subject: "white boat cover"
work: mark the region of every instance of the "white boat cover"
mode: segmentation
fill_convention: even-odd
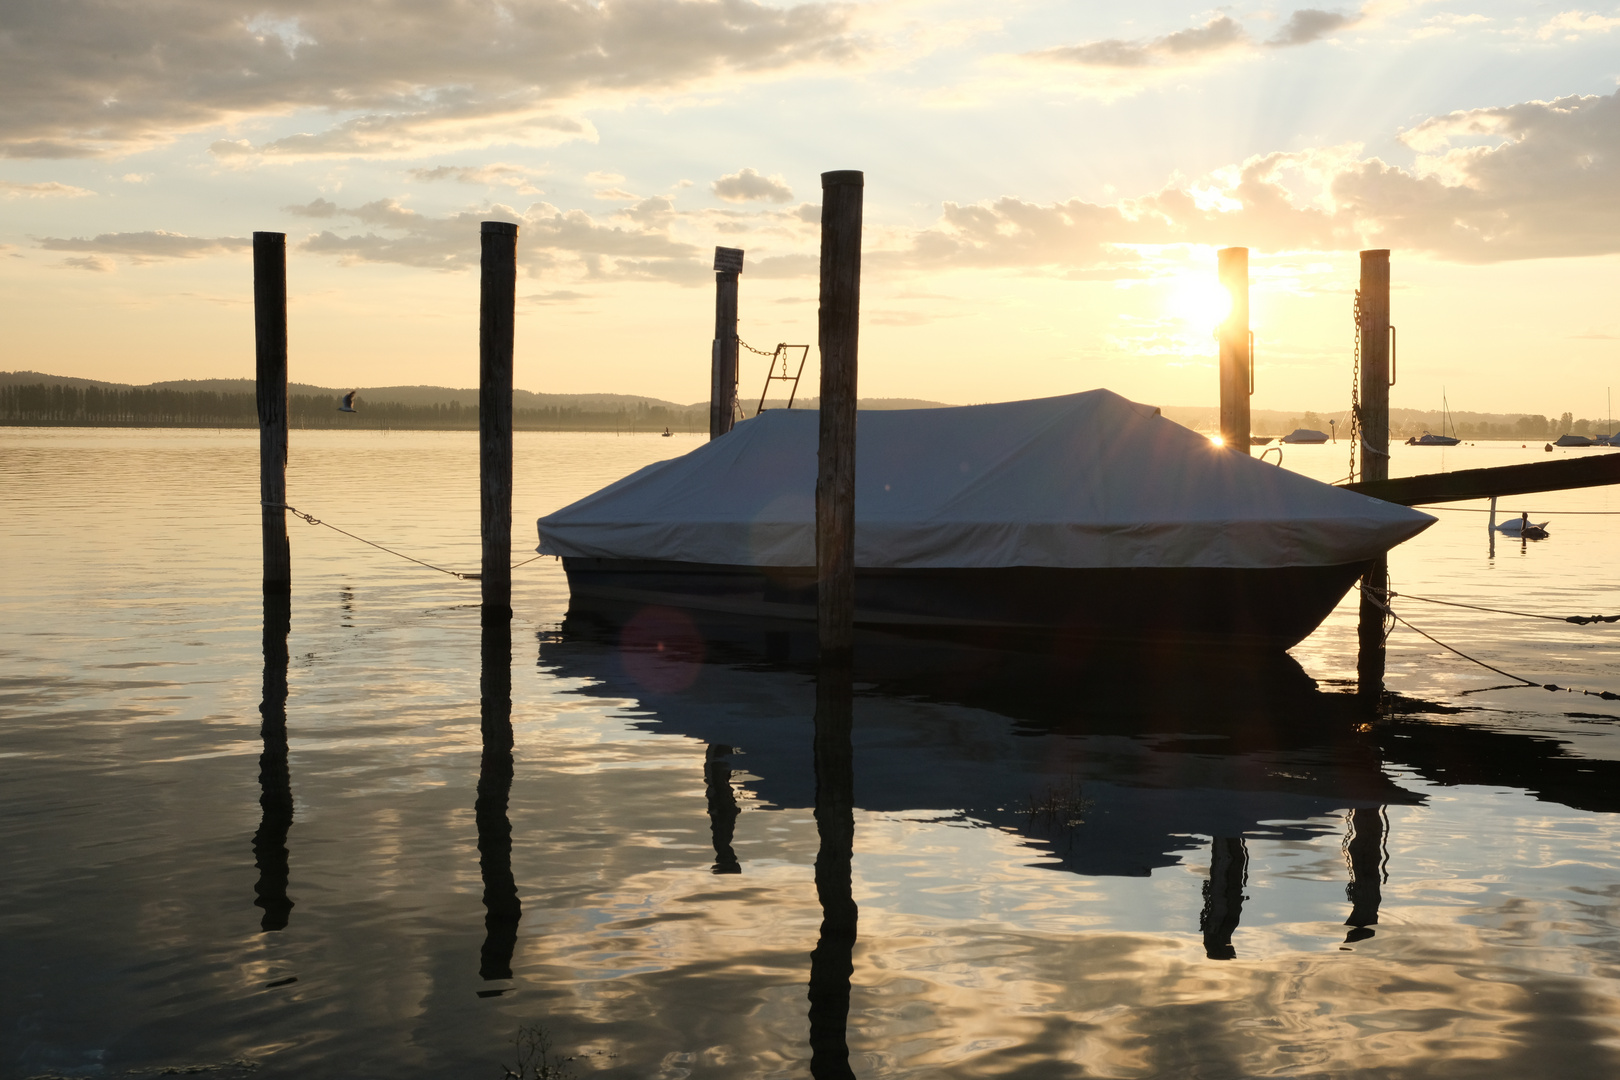
[[[1059,397],[955,408],[859,412],[857,428],[856,565],[875,568],[1106,567],[1266,567],[1336,565],[1372,558],[1422,531],[1436,520],[1421,512],[1334,487],[1212,444],[1208,439],[1110,391],[1096,390]],[[551,555],[755,566],[813,566],[818,412],[768,411],[684,456],[651,465],[539,521],[540,552]]]

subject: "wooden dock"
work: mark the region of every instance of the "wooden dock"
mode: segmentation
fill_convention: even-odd
[[[1359,482],[1343,485],[1347,489],[1405,506],[1508,496],[1620,484],[1620,453],[1599,452],[1587,457]]]

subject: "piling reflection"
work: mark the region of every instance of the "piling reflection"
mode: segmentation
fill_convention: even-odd
[[[1203,906],[1200,916],[1200,924],[1206,956],[1213,960],[1233,960],[1237,954],[1232,940],[1241,919],[1242,905],[1246,897],[1243,892],[1248,882],[1249,853],[1242,837],[1215,837],[1212,842],[1210,875],[1203,887]]]
[[[475,812],[483,890],[486,933],[480,956],[480,978],[487,981],[512,979],[512,961],[522,909],[512,868],[512,830],[507,810],[514,771],[511,690],[511,624],[504,618],[485,619],[482,627],[480,696],[482,748]],[[482,990],[479,996],[496,996],[504,990]]]
[[[1385,849],[1387,825],[1384,807],[1353,809],[1347,813],[1348,830],[1343,848],[1351,877],[1345,891],[1352,909],[1344,924],[1350,928],[1345,941],[1350,944],[1373,937],[1382,899],[1381,890],[1385,874]]]
[[[853,950],[857,935],[858,909],[852,894],[852,863],[854,832],[854,777],[852,731],[852,674],[847,666],[827,665],[817,675],[814,732],[815,817],[819,839],[815,868],[815,885],[823,916],[817,945],[812,954],[809,987],[809,1017],[812,1077],[818,1078],[852,1078],[847,1040]]]
[[[294,813],[288,756],[287,714],[290,617],[290,595],[266,592],[264,596],[263,645],[264,669],[260,709],[262,749],[259,764],[261,823],[252,841],[257,874],[255,906],[262,908],[261,929],[266,932],[285,930],[294,904],[288,896],[290,875],[288,837]]]
[[[741,874],[741,867],[733,847],[736,820],[740,811],[731,783],[729,756],[733,751],[729,745],[712,743],[706,747],[704,769],[705,787],[715,859],[711,872],[715,874]]]

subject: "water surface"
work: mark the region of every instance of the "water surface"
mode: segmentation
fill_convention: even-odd
[[[1616,1074],[1620,1055],[1620,705],[1591,696],[1516,686],[1402,627],[1389,640],[1393,714],[1374,720],[1354,708],[1355,614],[1350,601],[1274,671],[1135,673],[1054,660],[876,643],[855,694],[843,758],[823,744],[818,808],[814,680],[799,643],[661,626],[639,637],[567,615],[567,584],[550,558],[516,571],[510,666],[484,672],[477,587],[295,521],[283,743],[275,650],[259,591],[255,432],[0,429],[5,611],[0,650],[0,1077],[115,1076],[159,1067],[252,1062],[257,1077],[501,1076],[519,1031],[539,1025],[579,1076],[809,1076],[812,975],[818,987],[817,1072],[834,1076],[840,1055],[824,1024],[847,992],[847,1066],[856,1076],[1477,1077]],[[301,509],[444,568],[473,570],[479,557],[476,435],[469,433],[294,432],[288,498]],[[1603,488],[1504,501],[1553,521],[1549,541],[1488,545],[1483,513],[1454,511],[1391,557],[1396,592],[1554,615],[1620,612],[1611,538],[1620,499]],[[1574,689],[1620,690],[1620,624],[1580,627],[1410,601],[1396,606],[1415,626],[1507,672]],[[532,519],[648,462],[696,447],[693,437],[519,434],[514,562],[532,555]],[[1396,474],[1550,458],[1537,447],[1395,448]],[[1337,480],[1347,447],[1288,447],[1285,467]]]

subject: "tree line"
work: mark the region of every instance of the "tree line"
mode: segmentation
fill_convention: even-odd
[[[0,424],[38,426],[91,426],[255,428],[258,424],[255,394],[144,388],[110,389],[61,385],[30,384],[0,387]],[[477,402],[418,405],[360,400],[358,413],[339,412],[337,396],[295,394],[288,397],[289,423],[292,428],[337,429],[472,430],[478,427]],[[613,410],[588,410],[571,406],[514,409],[514,428],[529,431],[708,431],[708,410],[673,408],[642,403]]]

